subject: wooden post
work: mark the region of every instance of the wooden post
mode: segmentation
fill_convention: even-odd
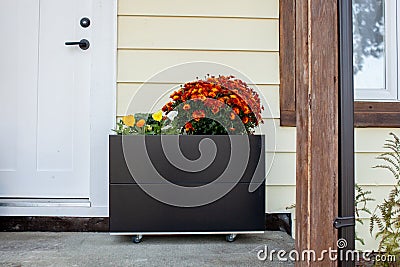
[[[339,172],[338,159],[339,155],[338,146],[339,127],[338,122],[338,13],[337,0],[296,0],[296,99],[297,153],[296,202],[296,249],[300,252],[304,250],[314,250],[318,259],[322,250],[331,248],[336,250],[337,231],[333,226],[333,222],[338,213],[338,178]],[[297,262],[297,266],[337,266],[336,262],[331,261],[326,253],[324,261]]]

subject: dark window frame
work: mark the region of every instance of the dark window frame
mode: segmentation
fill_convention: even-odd
[[[280,122],[281,126],[296,126],[296,96],[295,92],[296,86],[295,82],[296,72],[296,12],[295,0],[280,0],[279,15],[279,32],[280,81]],[[400,127],[400,102],[374,102],[356,101],[354,104],[354,123],[355,127],[369,127],[392,128]]]

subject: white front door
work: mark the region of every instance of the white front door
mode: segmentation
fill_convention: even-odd
[[[90,179],[91,175],[91,154],[96,144],[91,144],[91,122],[93,108],[91,87],[95,86],[93,81],[101,82],[101,75],[109,75],[113,77],[113,73],[103,73],[93,78],[93,50],[96,46],[93,28],[96,24],[92,13],[97,2],[100,7],[102,0],[0,0],[0,34],[1,38],[0,55],[0,198],[80,198],[89,199],[91,191]],[[86,38],[90,43],[90,47],[84,51],[77,45],[66,46],[65,42],[82,40]],[[81,27],[80,20],[85,17],[92,22],[88,27]],[[105,146],[103,142],[96,145]]]

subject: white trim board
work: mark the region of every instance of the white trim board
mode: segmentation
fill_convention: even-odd
[[[62,216],[63,217],[108,217],[108,206],[99,207],[101,206],[92,207],[94,206],[90,207],[0,207],[0,212],[1,216],[39,216],[54,217],[52,216],[58,217]]]

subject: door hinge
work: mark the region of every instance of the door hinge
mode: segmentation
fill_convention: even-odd
[[[355,226],[355,217],[353,216],[350,216],[346,217],[338,217],[334,220],[333,225],[336,229],[342,228],[345,227]]]

